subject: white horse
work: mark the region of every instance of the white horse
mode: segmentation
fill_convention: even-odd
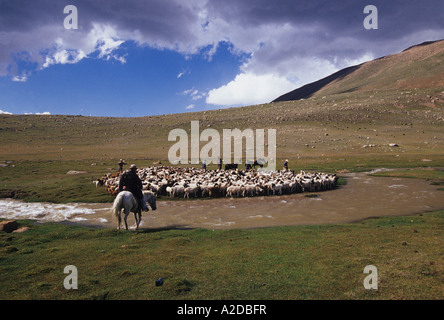
[[[141,207],[139,202],[130,191],[123,191],[119,193],[114,201],[112,210],[118,221],[117,229],[120,230],[121,222],[121,210],[124,209],[124,217],[125,229],[128,230],[127,220],[127,216],[133,211],[135,217],[136,223],[136,230],[138,230],[139,225],[141,221]],[[148,203],[152,210],[156,210],[156,198],[155,194],[149,191],[143,191],[144,201]]]

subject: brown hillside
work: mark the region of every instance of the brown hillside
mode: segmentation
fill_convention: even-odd
[[[360,65],[343,69],[330,76],[302,87],[283,95],[273,102],[297,100],[318,96],[322,97],[327,95],[358,91],[365,91],[379,89],[396,89],[435,88],[444,87],[444,40],[441,41],[427,42],[409,48],[400,53],[387,56],[364,63]]]

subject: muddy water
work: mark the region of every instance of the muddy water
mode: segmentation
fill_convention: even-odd
[[[180,201],[157,201],[157,210],[143,213],[141,228],[206,228],[211,229],[252,228],[291,225],[299,225],[354,222],[368,217],[406,215],[444,208],[444,193],[425,180],[415,179],[376,177],[369,176],[364,173],[346,174],[347,185],[335,190],[317,193],[318,197],[306,197],[307,193],[290,195],[231,199],[232,198]],[[105,227],[115,227],[116,220],[111,213],[111,204],[69,204],[65,205],[43,204],[33,204],[10,200],[0,200],[0,218],[28,218],[43,221],[69,221],[81,224]],[[134,223],[133,214],[128,219],[129,225]]]

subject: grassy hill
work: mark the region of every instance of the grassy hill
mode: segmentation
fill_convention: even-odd
[[[175,143],[168,141],[168,133],[175,128],[189,129],[191,120],[200,120],[200,131],[209,127],[219,130],[220,134],[224,128],[259,129],[273,128],[277,130],[277,153],[279,158],[291,158],[295,161],[299,153],[302,162],[319,156],[332,157],[365,157],[369,155],[379,155],[384,157],[395,152],[414,156],[423,155],[438,156],[441,152],[444,97],[444,87],[438,89],[380,90],[337,94],[303,100],[274,103],[238,108],[221,109],[203,112],[134,118],[111,118],[55,115],[49,116],[21,115],[0,115],[0,142],[3,147],[0,151],[0,161],[17,160],[80,160],[103,161],[122,158],[134,159],[161,160],[166,161],[168,157],[168,149]],[[389,143],[397,143],[401,149],[388,148]],[[363,145],[378,145],[371,149],[362,149]]]
[[[444,61],[444,40],[439,41],[427,42],[409,48],[400,53],[387,56],[358,65],[343,69],[327,77],[306,85],[281,96],[274,100],[274,102],[297,100],[313,97],[319,97],[349,92],[380,90],[405,90],[423,88],[440,88],[444,87],[444,66],[442,62]]]

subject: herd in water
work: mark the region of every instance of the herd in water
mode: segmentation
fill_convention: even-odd
[[[297,173],[292,170],[282,170],[270,172],[258,170],[211,170],[192,168],[184,168],[164,166],[154,166],[150,167],[137,169],[137,173],[142,181],[144,190],[152,191],[158,197],[162,196],[187,198],[224,197],[247,197],[290,194],[294,193],[323,191],[332,189],[336,187],[338,178],[335,174],[301,172]],[[119,174],[108,174],[95,181],[96,186],[103,185],[111,195],[117,195],[120,178]]]

